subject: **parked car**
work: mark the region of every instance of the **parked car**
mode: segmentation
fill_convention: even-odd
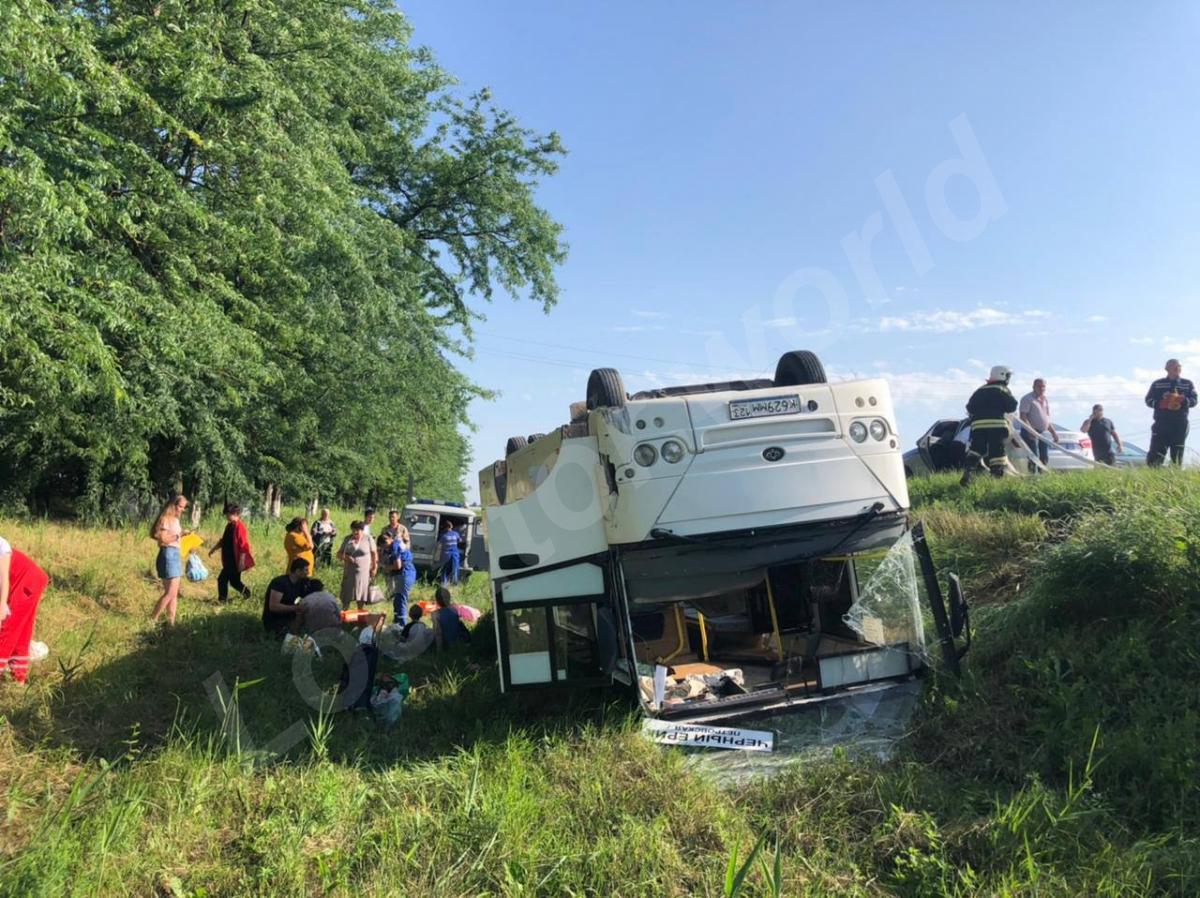
[[[1122,445],[1122,452],[1116,455],[1115,460],[1117,467],[1130,467],[1145,466],[1147,461],[1147,452],[1140,447],[1125,441]]]
[[[962,470],[970,438],[970,422],[965,419],[940,419],[917,440],[916,448],[906,451],[903,456],[906,477],[927,476],[933,472]],[[1073,456],[1079,455],[1092,459],[1091,440],[1086,434],[1054,424],[1061,448],[1051,447],[1049,453],[1049,467],[1053,470],[1063,471],[1091,469],[1094,465]],[[1009,461],[1018,472],[1037,470],[1029,454],[1014,438],[1008,441],[1006,448]],[[1032,444],[1033,437],[1026,437],[1026,444]]]

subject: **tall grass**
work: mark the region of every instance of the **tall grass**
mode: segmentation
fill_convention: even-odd
[[[679,753],[643,742],[626,704],[606,697],[513,699],[499,696],[486,634],[467,651],[419,659],[406,668],[414,687],[399,727],[384,732],[367,717],[307,705],[293,685],[292,661],[261,633],[257,618],[266,578],[283,568],[281,525],[251,526],[261,566],[249,577],[255,600],[217,605],[212,584],[185,584],[177,631],[147,640],[145,620],[155,596],[152,543],[139,533],[3,521],[0,532],[43,562],[54,577],[37,629],[54,652],[25,686],[0,685],[0,895],[508,895],[1188,896],[1200,893],[1200,804],[1196,787],[1200,722],[1200,658],[1193,635],[1200,623],[1200,479],[1188,473],[1101,474],[977,484],[963,492],[941,479],[914,486],[939,559],[960,569],[975,603],[976,644],[963,681],[931,680],[911,738],[888,764],[836,756],[797,766],[772,779],[724,789],[693,773]],[[311,668],[318,689],[335,683],[341,660],[329,656]],[[272,739],[297,723],[299,737],[279,754],[265,750]],[[487,608],[484,578],[460,588],[469,603]]]

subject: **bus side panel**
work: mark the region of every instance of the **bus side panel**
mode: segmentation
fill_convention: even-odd
[[[607,552],[602,498],[607,492],[595,440],[590,438],[563,440],[553,467],[533,491],[523,499],[485,508],[489,573],[496,579]]]

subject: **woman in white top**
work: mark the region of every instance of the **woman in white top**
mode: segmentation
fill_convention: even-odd
[[[187,532],[182,529],[181,516],[188,505],[187,497],[178,494],[165,504],[149,533],[159,546],[156,562],[156,573],[162,582],[163,590],[152,615],[152,622],[156,623],[163,614],[167,614],[167,623],[173,627],[176,617],[178,592],[182,573],[182,562],[179,545],[181,537]]]

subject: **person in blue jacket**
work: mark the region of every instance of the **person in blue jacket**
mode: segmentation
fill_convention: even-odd
[[[439,543],[441,551],[442,563],[440,580],[444,584],[457,584],[459,580],[459,574],[461,562],[461,555],[460,551],[461,535],[453,526],[452,522],[448,519],[443,519],[441,523],[441,532],[439,536]]]
[[[394,623],[404,625],[407,621],[409,598],[417,577],[417,573],[412,553],[409,532],[403,524],[398,524],[394,533],[390,528],[384,531],[384,537],[387,547],[388,579],[392,597],[394,616]]]

